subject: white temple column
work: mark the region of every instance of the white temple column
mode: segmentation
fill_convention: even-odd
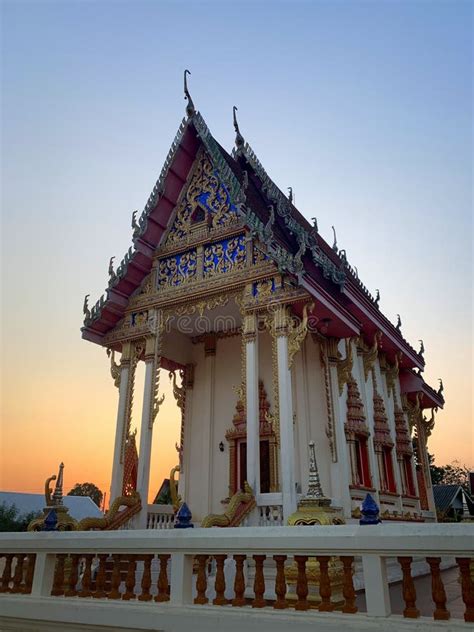
[[[162,400],[158,401],[158,378],[157,373],[160,367],[161,359],[159,352],[160,342],[159,335],[147,337],[145,351],[145,377],[143,403],[140,433],[140,440],[137,479],[137,490],[140,495],[142,506],[137,522],[137,528],[146,529],[147,524],[148,498],[150,473],[153,425],[155,417]]]
[[[293,423],[293,410],[291,376],[291,372],[289,368],[288,345],[288,316],[286,306],[280,306],[275,313],[275,331],[277,338],[277,362],[279,397],[280,431],[280,449],[281,483],[283,502],[283,517],[285,525],[291,514],[297,510],[297,499],[295,485],[295,449]]]
[[[131,343],[124,343],[122,350],[120,369],[119,398],[116,426],[110,493],[110,504],[118,497],[122,495],[124,468],[123,455],[124,457],[124,445],[130,412],[127,405],[129,398],[130,383],[133,377],[131,374]]]
[[[247,465],[246,479],[256,497],[260,492],[260,469],[259,396],[258,387],[259,377],[257,323],[257,319],[255,314],[247,314],[244,318],[244,322],[243,335],[246,347],[246,418],[247,440]]]
[[[211,332],[205,335],[204,348],[205,359],[204,364],[204,371],[206,388],[204,396],[199,404],[200,414],[202,421],[203,447],[203,455],[204,461],[207,465],[208,480],[207,481],[207,499],[204,503],[200,512],[202,517],[216,510],[212,505],[214,496],[213,491],[214,484],[213,479],[215,451],[219,448],[215,445],[214,434],[214,413],[215,391],[215,371],[216,361],[217,339],[216,334]]]
[[[178,492],[183,502],[188,502],[187,493],[189,482],[190,445],[191,433],[192,408],[193,400],[194,376],[194,364],[187,364],[185,370],[183,387],[185,388],[185,406],[183,420],[184,425],[183,432],[183,439],[182,452],[180,460],[181,471],[179,477]]]

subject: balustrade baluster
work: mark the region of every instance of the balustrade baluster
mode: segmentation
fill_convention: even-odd
[[[121,582],[121,554],[113,554],[113,567],[111,581],[111,589],[107,596],[109,600],[110,599],[120,599],[121,597],[120,590],[119,590]]]
[[[91,568],[93,559],[95,556],[91,554],[88,554],[84,556],[85,561],[83,577],[82,578],[82,588],[78,595],[78,596],[82,598],[89,597],[92,595],[91,586],[91,581],[92,577]]]
[[[25,554],[16,554],[16,564],[14,576],[13,581],[12,593],[22,593],[23,568],[23,562],[25,558]]]
[[[343,565],[343,596],[345,601],[342,610],[343,613],[355,613],[359,610],[355,604],[356,597],[353,582],[353,566],[354,556],[341,556],[340,559]]]
[[[67,583],[68,588],[65,593],[66,597],[76,596],[78,594],[76,588],[79,573],[78,569],[79,565],[79,554],[71,554],[71,566]]]
[[[406,606],[403,612],[404,617],[409,618],[417,618],[421,615],[419,611],[416,607],[416,589],[411,574],[411,567],[412,557],[397,557],[398,561],[402,569],[403,576],[402,583],[403,598]]]
[[[446,595],[443,582],[441,576],[440,569],[441,557],[427,557],[426,560],[430,567],[431,577],[432,597],[436,607],[433,616],[435,620],[448,620],[450,617],[450,613],[446,607]]]
[[[252,602],[252,608],[262,608],[266,606],[266,602],[264,598],[265,588],[265,583],[263,567],[266,555],[252,555],[255,562],[255,566],[254,591],[255,597]]]
[[[236,571],[234,583],[234,590],[235,596],[232,600],[232,606],[239,607],[244,606],[246,603],[244,595],[245,591],[245,578],[243,570],[244,563],[246,560],[246,555],[241,554],[233,556],[236,563]]]
[[[0,589],[0,593],[10,592],[10,586],[12,565],[12,561],[14,556],[13,554],[9,554],[5,555],[5,559],[6,557],[4,571],[2,577],[2,583]]]
[[[198,562],[198,569],[196,583],[197,595],[193,602],[196,604],[204,604],[208,603],[208,598],[206,597],[207,581],[206,565],[208,557],[207,555],[197,555],[196,558]]]
[[[474,582],[471,576],[471,558],[456,558],[456,561],[459,567],[461,578],[462,596],[466,609],[464,615],[464,620],[467,622],[474,622]]]
[[[125,584],[126,590],[122,596],[122,600],[132,600],[136,598],[134,591],[135,584],[136,566],[136,555],[128,555],[128,568],[126,576]]]
[[[225,582],[224,569],[224,563],[228,556],[224,554],[214,555],[216,562],[216,567],[215,588],[216,596],[213,601],[213,605],[224,605],[228,603],[228,601],[224,595],[226,586]]]
[[[144,566],[141,584],[142,591],[137,600],[144,601],[149,601],[152,599],[152,595],[150,594],[151,582],[151,566],[154,555],[149,554],[144,556]]]
[[[52,588],[51,593],[52,596],[59,596],[64,594],[65,566],[66,554],[56,554],[56,562]]]
[[[319,593],[321,598],[321,602],[319,606],[319,611],[329,612],[334,610],[334,606],[331,602],[331,593],[332,595],[329,573],[328,569],[330,558],[327,556],[319,556],[316,558],[319,563],[320,571],[320,576]]]
[[[308,585],[306,571],[306,562],[309,556],[301,555],[295,555],[294,559],[297,564],[298,569],[296,591],[298,598],[294,609],[304,611],[309,609],[309,604],[307,600],[308,592]]]
[[[167,571],[168,561],[170,558],[170,554],[160,554],[158,556],[160,563],[160,568],[158,580],[157,585],[158,593],[155,597],[155,602],[164,602],[169,601],[168,582],[168,576]]]
[[[287,559],[287,555],[274,555],[273,558],[276,563],[277,570],[275,582],[275,587],[276,599],[273,606],[276,609],[286,609],[288,606],[286,599],[286,584],[284,566],[285,568],[285,562]]]
[[[99,560],[99,565],[96,577],[96,590],[94,591],[92,596],[95,598],[104,598],[108,595],[105,590],[106,574],[106,568],[107,554],[101,554],[98,556]]]
[[[36,554],[28,554],[28,561],[26,573],[24,590],[24,594],[29,594],[31,593],[34,574],[35,563],[36,559]]]

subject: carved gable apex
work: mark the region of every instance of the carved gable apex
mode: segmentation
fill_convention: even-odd
[[[190,242],[199,241],[208,235],[211,239],[213,235],[239,224],[240,218],[237,206],[232,199],[229,191],[212,162],[207,152],[202,147],[198,152],[194,163],[170,221],[168,232],[161,250],[165,251],[178,249],[187,246]]]

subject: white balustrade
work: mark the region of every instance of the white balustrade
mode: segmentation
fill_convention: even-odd
[[[121,631],[133,619],[134,629],[159,629],[164,631],[224,629],[231,632],[244,629],[249,632],[317,629],[324,632],[346,626],[356,632],[383,628],[385,632],[424,630],[456,630],[474,621],[474,605],[471,572],[474,555],[474,524],[386,524],[366,526],[359,525],[288,527],[252,527],[175,530],[163,529],[158,538],[150,529],[100,532],[0,533],[0,565],[3,569],[0,585],[0,629],[60,629],[64,631],[108,626]],[[396,559],[403,572],[402,595],[405,605],[402,616],[392,613],[386,561]],[[319,606],[310,608],[305,560],[315,556],[320,564]],[[429,563],[432,580],[424,594],[417,595],[413,581],[412,560],[422,557]],[[439,570],[442,558],[455,557],[462,583],[452,582],[445,594]],[[284,568],[298,563],[296,613],[289,605]],[[332,591],[328,562],[336,556],[344,567],[344,588],[342,594]],[[357,613],[361,603],[354,591],[352,574],[356,560],[364,578],[366,612]],[[450,622],[445,595],[455,589],[459,592],[457,602],[450,596],[449,604],[457,605]],[[162,506],[159,513],[152,513],[156,524],[156,515],[171,515],[168,508]],[[252,568],[252,580],[246,581],[246,563]],[[230,596],[234,608],[223,608]],[[120,608],[112,601],[118,599],[122,601]]]
[[[175,515],[174,508],[170,505],[150,504],[148,505],[147,516],[146,529],[173,529]]]

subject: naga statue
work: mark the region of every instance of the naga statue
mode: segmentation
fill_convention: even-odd
[[[204,518],[201,523],[201,527],[206,528],[217,526],[218,527],[234,527],[239,525],[245,517],[249,515],[256,505],[256,502],[253,491],[249,484],[245,482],[243,491],[239,491],[231,497],[226,511],[222,514],[210,514]]]
[[[178,511],[182,503],[181,497],[178,493],[177,482],[176,484],[175,476],[176,472],[180,472],[180,466],[178,465],[171,470],[169,478],[170,489],[171,503],[176,513]]]

